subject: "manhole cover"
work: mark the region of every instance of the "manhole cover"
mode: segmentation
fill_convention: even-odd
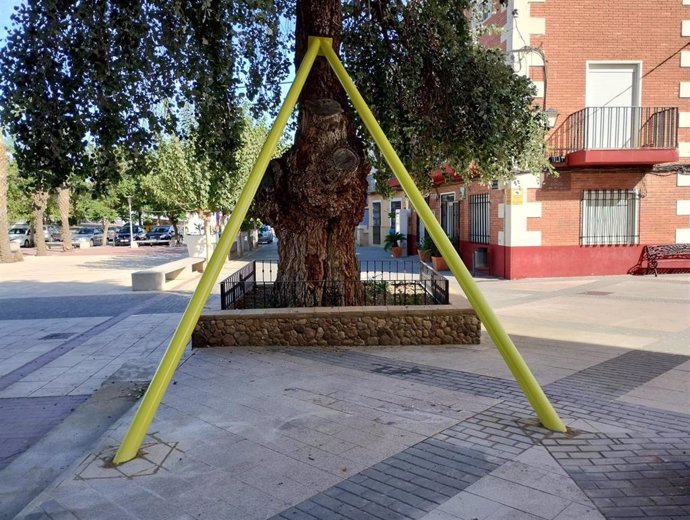
[[[41,340],[50,340],[63,339],[67,339],[74,335],[76,333],[71,333],[64,332],[60,333],[55,333],[49,334],[43,337],[39,338]]]

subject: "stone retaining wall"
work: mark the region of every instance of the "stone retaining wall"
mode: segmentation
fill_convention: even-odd
[[[399,306],[319,308],[262,309],[250,310],[208,311],[201,316],[192,337],[192,348],[224,346],[358,346],[405,345],[480,344],[480,321],[471,307],[454,305],[406,307]]]

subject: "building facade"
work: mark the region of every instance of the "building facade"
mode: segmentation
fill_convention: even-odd
[[[512,61],[516,73],[530,77],[538,90],[536,100],[555,120],[548,139],[549,158],[559,175],[543,177],[519,173],[511,183],[487,185],[436,182],[428,201],[449,236],[457,237],[462,259],[471,270],[481,269],[502,278],[623,274],[637,270],[645,245],[690,243],[690,0],[640,0],[632,3],[615,0],[510,0],[507,6],[497,8],[484,22],[500,29],[482,38],[482,44],[501,47]],[[423,231],[413,216],[408,250],[412,252]]]

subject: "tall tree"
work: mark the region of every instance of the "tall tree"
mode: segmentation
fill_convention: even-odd
[[[354,241],[354,229],[361,220],[366,200],[367,176],[370,170],[362,140],[358,135],[346,94],[325,59],[318,58],[299,97],[299,112],[295,144],[280,158],[273,161],[264,179],[258,208],[261,217],[276,229],[279,239],[278,245],[280,260],[276,284],[278,290],[284,289],[282,301],[303,303],[312,299],[322,304],[358,304],[362,295]],[[341,45],[342,7],[339,0],[304,0],[297,3],[296,46],[295,67],[299,65],[308,47],[308,35],[331,36],[335,50]],[[290,294],[296,280],[303,281],[329,280],[328,286],[341,289],[335,296],[332,291],[325,295],[323,285],[306,288],[304,294]]]
[[[78,102],[76,78],[70,73],[65,34],[69,30],[72,13],[71,2],[60,0],[48,0],[21,5],[12,17],[15,27],[9,34],[4,52],[0,54],[0,115],[14,141],[14,150],[20,175],[32,184],[34,193],[33,210],[34,222],[39,255],[46,254],[43,236],[43,216],[49,192],[63,183],[75,169],[79,170],[84,160],[85,114]]]
[[[329,37],[402,158],[423,186],[429,184],[428,170],[449,165],[459,174],[483,180],[511,177],[516,167],[535,170],[544,166],[542,116],[531,107],[534,92],[527,79],[517,77],[499,51],[482,49],[475,43],[469,15],[478,0],[371,1],[347,0],[142,0],[138,2],[43,0],[40,6],[65,7],[54,17],[71,21],[57,28],[62,37],[53,43],[50,29],[41,42],[60,46],[67,59],[59,62],[77,89],[62,88],[77,100],[75,109],[93,141],[105,151],[93,177],[98,182],[107,181],[115,172],[108,154],[121,145],[135,157],[143,157],[161,128],[173,134],[178,127],[179,104],[189,103],[198,122],[198,152],[224,171],[237,173],[236,155],[242,128],[239,87],[244,85],[255,114],[275,108],[281,81],[288,73],[289,52],[294,51],[294,65],[301,63],[309,35]],[[352,109],[346,95],[323,57],[318,57],[300,98],[293,146],[269,165],[256,208],[279,231],[279,281],[342,281],[344,289],[334,296],[317,294],[317,304],[357,303],[360,297],[353,231],[364,210],[370,156],[378,163],[379,176],[387,174]],[[28,24],[35,9],[27,7],[17,21]],[[6,82],[15,80],[17,63],[12,62]],[[288,20],[296,19],[295,34],[287,34]],[[289,303],[306,303],[299,296]]]
[[[45,256],[47,253],[47,249],[44,231],[44,217],[48,204],[49,194],[44,188],[39,188],[34,192],[32,200],[33,204],[32,208],[33,212],[32,227],[33,240],[36,247],[36,254],[40,256]]]

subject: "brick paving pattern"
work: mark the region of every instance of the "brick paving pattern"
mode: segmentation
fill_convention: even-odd
[[[549,432],[526,418],[534,414],[514,382],[488,376],[416,364],[358,352],[340,353],[292,350],[293,355],[339,366],[381,374],[481,396],[505,400],[384,461],[277,515],[281,519],[348,518],[413,519],[420,518],[478,479],[535,445],[543,445],[606,518],[644,518],[656,520],[690,518],[690,416],[616,401],[619,397],[688,360],[687,356],[631,351],[546,385],[545,390],[555,406],[564,416],[594,421],[630,431],[610,433],[571,431],[565,434]]]
[[[420,518],[470,485],[505,463],[508,459],[461,447],[432,438],[421,442],[375,465],[315,496],[275,516],[274,519],[298,519],[302,520],[325,519],[415,519]]]

